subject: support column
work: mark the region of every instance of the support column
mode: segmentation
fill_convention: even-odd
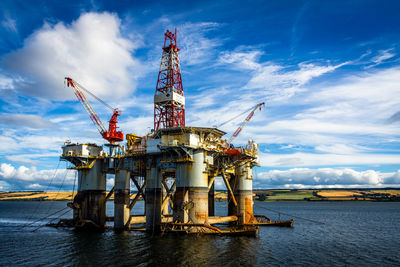
[[[175,221],[186,223],[188,222],[197,223],[204,223],[208,222],[208,176],[204,159],[204,150],[195,150],[193,153],[193,162],[185,162],[177,164],[176,181],[177,186],[174,198],[174,212],[173,216]]]
[[[115,177],[114,203],[114,230],[122,230],[127,228],[127,224],[130,218],[129,202],[130,200],[130,172],[125,170],[120,170],[116,172]]]
[[[146,179],[145,202],[146,228],[147,232],[161,232],[161,211],[162,199],[161,178],[159,166],[159,159],[153,157],[150,161],[146,170]]]
[[[215,216],[215,181],[213,181],[208,193],[208,216]],[[211,177],[209,177],[209,180],[213,178]]]
[[[237,216],[238,212],[238,207],[235,205],[231,195],[228,190],[227,194],[228,208],[228,216]],[[234,174],[230,174],[227,176],[228,180],[228,181],[234,193],[236,201],[237,201],[237,197],[235,194],[235,190],[234,190],[237,183],[237,179],[235,175]]]
[[[235,207],[231,200],[229,206],[229,215],[234,215],[238,216],[238,220],[239,224],[244,224],[252,222],[254,218],[253,213],[253,209],[252,174],[252,170],[249,163],[243,163],[235,168],[235,175],[231,179],[230,183],[232,188],[238,205]]]
[[[90,222],[94,227],[101,228],[105,227],[106,215],[106,205],[105,201],[106,193],[106,173],[102,171],[103,164],[103,160],[97,160],[90,169],[78,169],[78,191],[73,203],[74,213],[73,215],[75,224],[79,224],[84,223],[90,227]]]

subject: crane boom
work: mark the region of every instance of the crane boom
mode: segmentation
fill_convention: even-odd
[[[265,102],[263,102],[258,104],[251,109],[251,111],[244,121],[241,124],[230,138],[228,141],[228,144],[231,144],[235,138],[239,135],[242,130],[250,120],[253,116],[256,110],[259,108],[260,108],[260,111],[262,106],[265,106]]]
[[[218,125],[213,126],[213,127],[218,128],[219,128],[232,121],[243,115],[248,113],[249,112],[254,109],[254,106],[253,106],[239,114],[220,124]]]
[[[121,114],[119,110],[113,108],[107,104],[102,100],[86,89],[71,78],[66,76],[67,86],[73,88],[76,96],[83,106],[88,113],[92,121],[98,130],[102,137],[111,143],[123,141],[123,132],[117,130],[117,124],[118,122],[117,117]],[[109,108],[113,110],[113,114],[109,122],[109,130],[107,130],[102,122],[90,104],[82,90],[86,91],[100,102]]]

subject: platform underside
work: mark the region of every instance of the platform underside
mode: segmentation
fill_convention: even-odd
[[[209,223],[186,223],[172,222],[172,216],[164,216],[162,220],[160,234],[174,234],[221,235],[256,236],[261,226],[293,227],[294,221],[293,219],[288,221],[268,221],[256,219],[254,222],[242,225],[238,224],[238,218],[235,216],[209,216]],[[72,227],[78,230],[89,230],[100,231],[113,228],[109,226],[100,227],[89,220],[74,222],[71,220],[61,220],[57,223],[48,224],[45,226],[54,227]],[[132,216],[132,222],[125,230],[130,231],[137,231],[146,232],[145,221],[145,216],[143,215]],[[255,218],[265,218],[265,216],[256,215]],[[113,221],[113,217],[107,217],[107,221]]]

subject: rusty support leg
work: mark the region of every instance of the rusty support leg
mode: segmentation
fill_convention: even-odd
[[[74,199],[73,205],[74,209],[74,223],[81,226],[80,222],[89,221],[97,228],[102,228],[105,226],[106,216],[106,200],[105,202],[106,194],[106,174],[102,171],[103,161],[98,159],[89,169],[78,169],[78,192]]]
[[[121,230],[125,229],[130,217],[129,201],[130,197],[130,172],[123,170],[118,170],[115,175],[115,182],[114,205],[114,230]]]
[[[149,161],[150,168],[147,170],[146,179],[145,202],[146,226],[146,230],[152,233],[156,233],[161,231],[161,209],[162,199],[161,178],[159,166],[159,159],[155,157]]]
[[[193,158],[194,162],[185,162],[177,164],[176,179],[177,188],[174,198],[174,221],[184,223],[190,222],[193,223],[208,223],[208,174],[204,160],[204,150],[193,150]]]
[[[239,224],[246,224],[254,222],[255,219],[253,213],[252,183],[252,171],[249,163],[243,163],[235,168],[235,174],[231,183],[234,188],[234,194],[236,198],[238,203],[237,207],[230,207],[231,211],[229,215],[237,215]]]

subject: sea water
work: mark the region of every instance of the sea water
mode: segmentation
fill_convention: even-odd
[[[140,232],[116,233],[110,229],[102,233],[75,232],[71,229],[43,227],[49,221],[57,222],[58,218],[71,218],[72,212],[66,208],[66,202],[2,201],[0,205],[0,266],[26,265],[33,266],[163,266],[340,266],[373,266],[377,265],[392,266],[400,266],[400,202],[255,202],[254,210],[256,214],[261,214],[276,219],[286,220],[291,218],[288,214],[295,216],[294,228],[261,227],[258,237],[208,236],[187,236],[175,235],[153,236]],[[227,205],[223,202],[216,202],[216,215],[227,215]],[[143,202],[138,202],[133,212],[137,214],[143,213]],[[113,202],[107,202],[107,216],[113,216]],[[60,212],[42,220],[40,219],[60,210]]]

